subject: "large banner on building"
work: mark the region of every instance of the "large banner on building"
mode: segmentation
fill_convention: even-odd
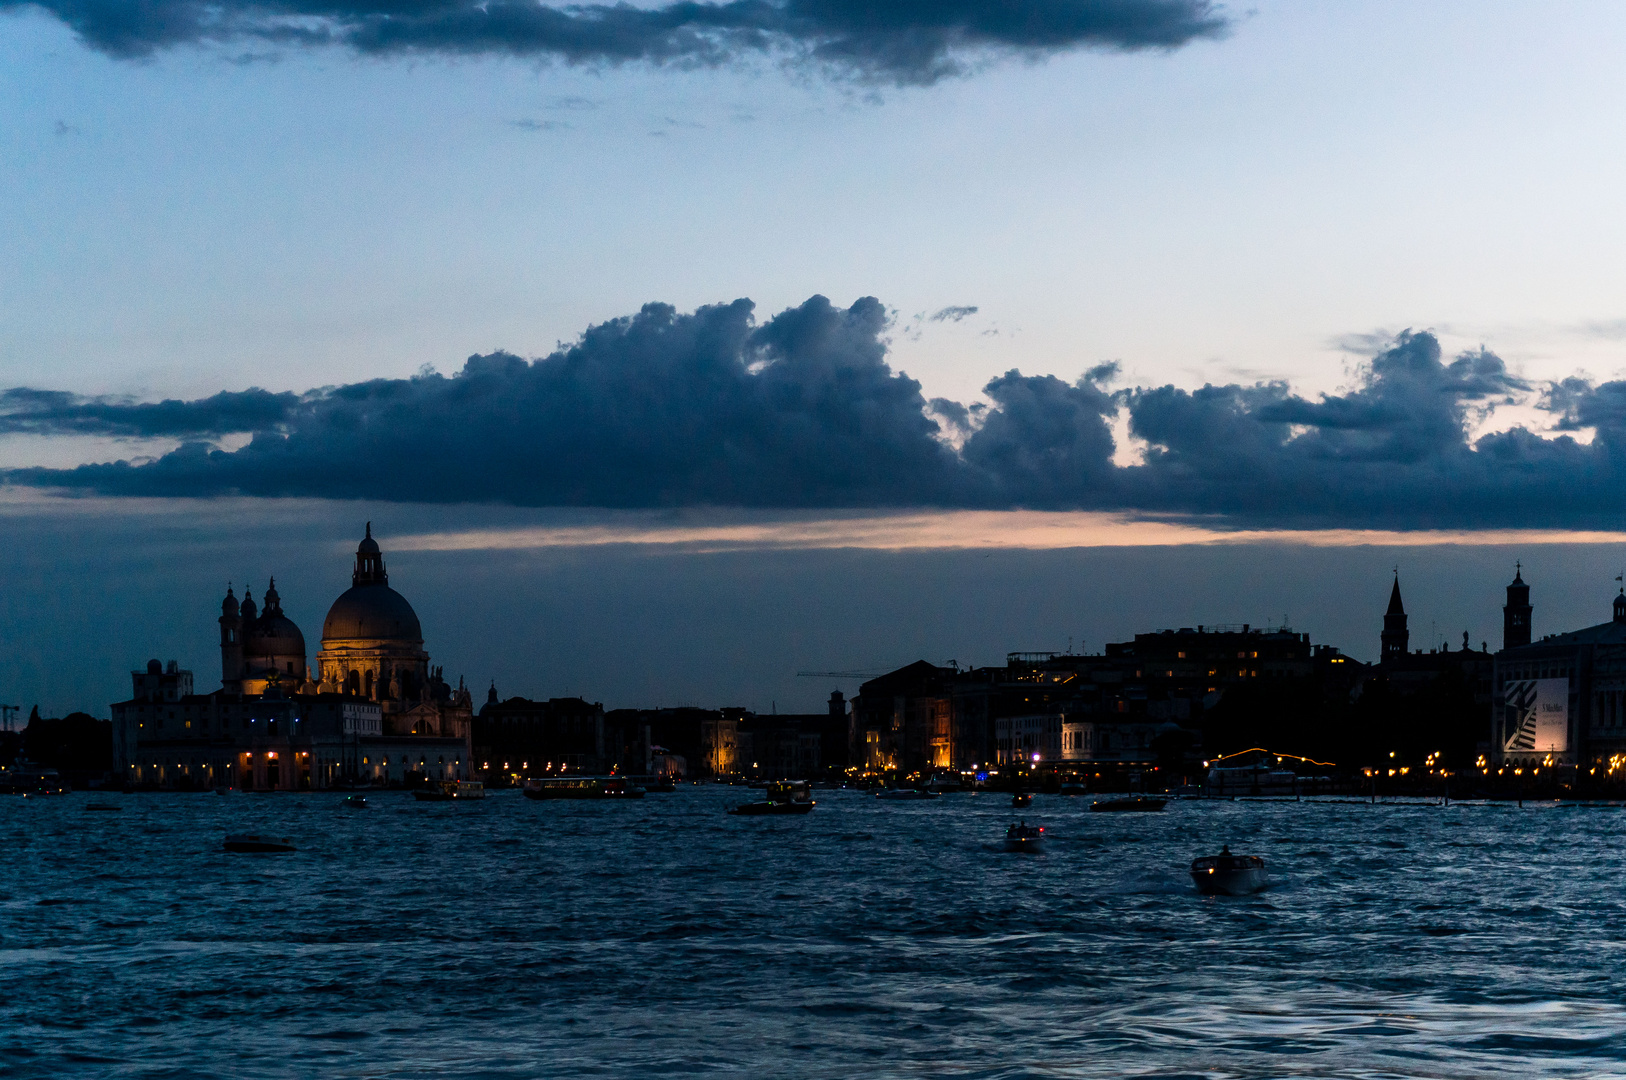
[[[1504,747],[1506,751],[1520,751],[1541,753],[1566,751],[1568,747],[1568,725],[1569,679],[1562,678],[1511,681],[1505,684],[1505,700],[1507,719]]]

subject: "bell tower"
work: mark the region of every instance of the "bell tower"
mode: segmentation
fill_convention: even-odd
[[[1507,586],[1504,610],[1504,626],[1503,649],[1527,646],[1531,641],[1531,621],[1532,609],[1529,599],[1529,587],[1522,579],[1522,563],[1516,563],[1516,575],[1514,581]]]
[[[223,685],[234,683],[242,677],[242,622],[239,611],[239,605],[230,586],[221,606],[222,613],[219,619]]]
[[[1388,608],[1384,617],[1384,624],[1381,636],[1382,658],[1385,662],[1405,656],[1408,650],[1409,633],[1396,571]]]

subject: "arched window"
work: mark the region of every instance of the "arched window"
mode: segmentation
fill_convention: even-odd
[[[365,696],[371,698],[373,695],[373,671],[367,671],[365,678],[365,688],[366,686]]]
[[[358,695],[360,692],[360,681],[358,672],[352,670],[347,673],[346,680],[346,690],[352,695]]]

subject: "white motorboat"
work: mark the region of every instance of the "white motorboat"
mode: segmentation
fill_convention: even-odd
[[[1042,826],[1030,826],[1024,821],[1009,826],[1004,840],[1006,852],[1036,852],[1042,850],[1045,832]]]
[[[1202,857],[1194,860],[1191,866],[1191,876],[1200,893],[1212,895],[1244,896],[1259,892],[1269,886],[1263,858],[1257,856],[1233,855],[1226,845],[1219,855]]]

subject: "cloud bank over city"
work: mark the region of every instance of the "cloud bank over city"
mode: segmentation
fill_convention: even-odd
[[[967,72],[987,60],[1013,56],[1034,59],[1080,49],[1123,51],[1178,48],[1194,40],[1222,36],[1229,22],[1220,9],[1206,0],[1023,0],[994,4],[962,0],[943,3],[859,3],[854,0],[731,0],[725,3],[675,2],[646,8],[622,3],[553,5],[528,0],[151,0],[0,0],[0,10],[37,7],[67,24],[87,45],[115,58],[142,58],[179,45],[247,42],[282,48],[344,47],[363,55],[514,56],[585,65],[645,64],[714,67],[761,56],[874,82],[924,85]]]
[[[1626,449],[1626,382],[1528,382],[1484,348],[1447,358],[1429,332],[1403,332],[1359,370],[1345,391],[1307,399],[1285,383],[1113,388],[1115,365],[1096,366],[1074,381],[1011,370],[990,380],[976,404],[926,398],[919,383],[888,364],[889,312],[873,297],[842,308],[817,295],[762,321],[746,299],[682,313],[663,303],[590,328],[577,341],[535,361],[501,352],[470,357],[459,372],[367,381],[294,394],[247,390],[187,401],[127,402],[22,388],[0,394],[0,432],[174,438],[182,444],[154,460],[10,470],[9,484],[107,496],[312,498],[601,508],[720,507],[808,509],[1033,509],[1217,515],[1241,528],[1615,528],[1621,524],[1619,476]],[[1471,434],[1491,409],[1522,404],[1548,424]],[[1125,465],[1112,429],[1121,416],[1142,447],[1139,459]]]

